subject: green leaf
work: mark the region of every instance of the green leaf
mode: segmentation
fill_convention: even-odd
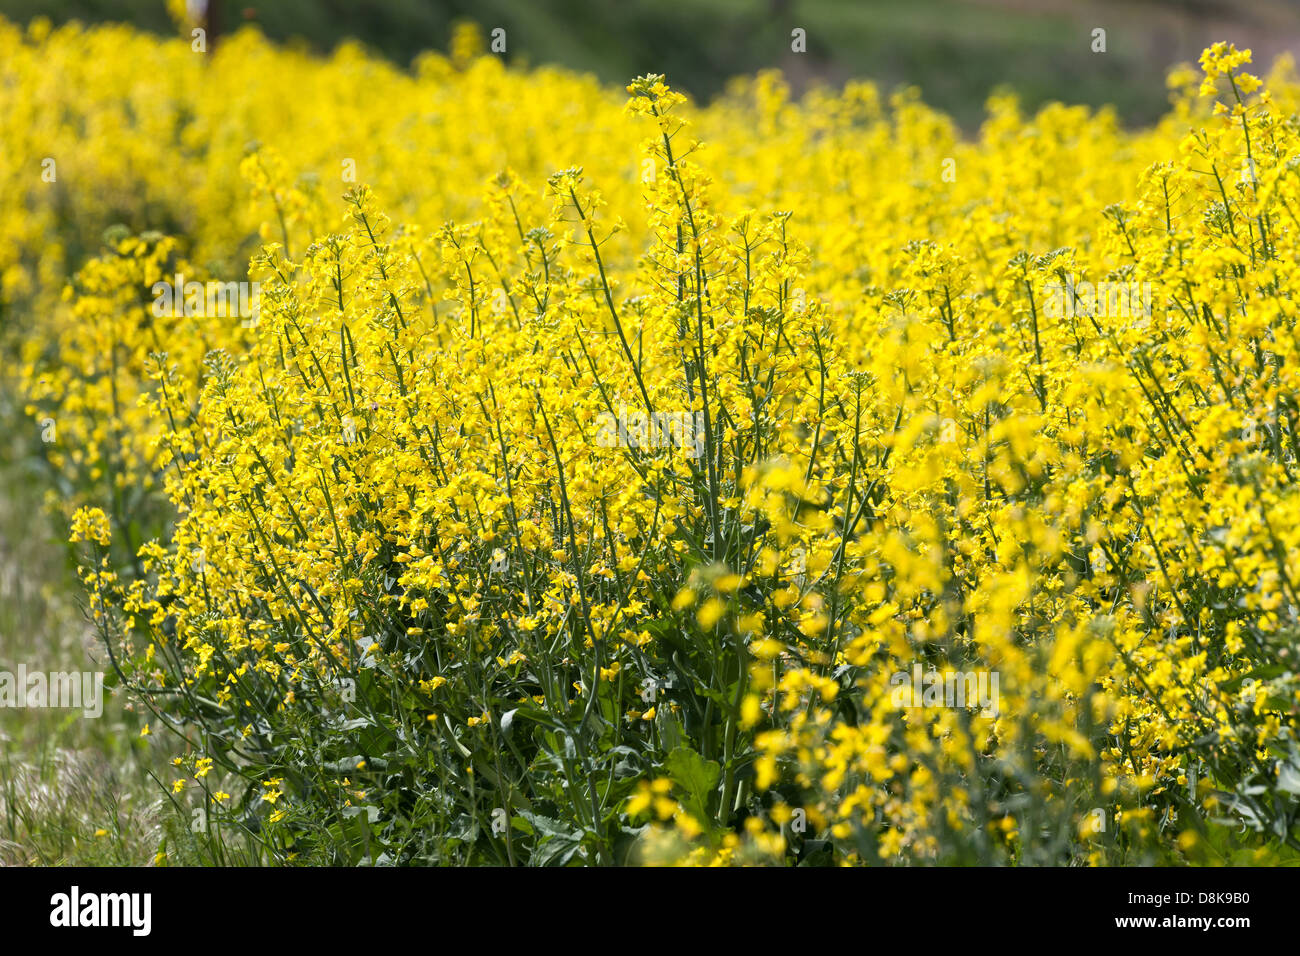
[[[696,751],[684,746],[678,746],[668,756],[665,765],[670,777],[686,794],[685,806],[702,823],[709,822],[708,806],[710,797],[722,771],[718,762],[705,760]]]
[[[518,815],[532,825],[539,837],[538,843],[531,862],[538,866],[555,865],[565,865],[581,847],[585,835],[583,830],[569,828],[562,822],[535,813],[523,812]]]
[[[1277,789],[1293,795],[1300,795],[1300,759],[1293,755],[1290,759],[1280,764],[1278,770]]]

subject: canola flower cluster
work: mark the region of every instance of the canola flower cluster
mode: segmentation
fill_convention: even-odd
[[[347,45],[319,60],[240,31],[209,53],[122,29],[0,24],[0,202],[25,211],[0,217],[0,300],[5,315],[39,315],[16,334],[31,417],[58,424],[46,454],[118,684],[182,743],[170,796],[180,814],[201,806],[216,825],[190,838],[200,859],[220,860],[222,841],[241,841],[267,862],[567,864],[1276,862],[1296,859],[1300,787],[1296,676],[1298,546],[1296,257],[1300,252],[1300,84],[1284,62],[1263,86],[1246,53],[1221,44],[1170,77],[1171,113],[1153,129],[1125,131],[1110,111],[1052,105],[1026,116],[1012,97],[995,97],[974,139],[907,89],[886,97],[861,81],[792,100],[779,73],[738,80],[718,103],[698,107],[654,75],[615,92],[564,70],[508,68],[470,26],[405,72]],[[174,275],[260,283],[257,321],[154,306],[150,289]]]

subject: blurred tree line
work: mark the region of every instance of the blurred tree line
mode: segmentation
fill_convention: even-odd
[[[1300,41],[1300,0],[946,0],[262,0],[209,0],[216,33],[254,22],[273,39],[298,39],[323,52],[350,36],[402,64],[429,47],[445,49],[453,24],[463,18],[506,30],[507,57],[530,63],[557,62],[619,84],[642,72],[666,72],[671,83],[703,99],[718,93],[729,77],[769,66],[783,67],[797,90],[817,81],[837,83],[854,76],[874,78],[888,88],[905,83],[921,86],[926,101],[953,114],[968,128],[979,121],[987,94],[1003,85],[1016,90],[1030,106],[1050,99],[1116,106],[1127,123],[1142,123],[1160,115],[1166,104],[1163,77],[1170,64],[1194,60],[1205,45],[1221,38],[1255,49],[1260,63]],[[163,0],[0,0],[0,12],[21,22],[42,14],[54,20],[120,20],[160,32],[176,31]],[[806,52],[791,51],[791,30],[806,31]],[[1094,29],[1106,30],[1106,52],[1095,52]]]

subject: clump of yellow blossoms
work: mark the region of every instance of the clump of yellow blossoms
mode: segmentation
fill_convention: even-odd
[[[208,808],[267,859],[334,862],[670,863],[1149,862],[1294,858],[1300,781],[1295,666],[1300,568],[1296,304],[1300,299],[1300,86],[1283,65],[1262,91],[1232,47],[1207,50],[1203,79],[1177,72],[1171,114],[1154,129],[1125,132],[1110,113],[1053,105],[1031,116],[999,97],[973,140],[907,90],[883,99],[865,82],[792,100],[777,73],[742,80],[714,106],[695,107],[657,75],[637,78],[623,96],[560,70],[510,70],[462,31],[453,60],[429,53],[408,74],[347,47],[319,61],[239,32],[209,56],[119,29],[21,32],[0,23],[0,126],[7,138],[0,203],[36,195],[0,255],[4,300],[44,314],[22,343],[32,416],[62,423],[48,457],[63,482],[78,534],[97,554],[84,579],[125,684],[190,746],[186,765],[247,782]],[[199,279],[260,283],[257,321],[151,309],[151,285],[186,270]],[[43,67],[66,82],[45,94],[43,119],[21,105]],[[59,159],[58,183],[40,183],[40,157]],[[44,293],[74,271],[62,303]]]

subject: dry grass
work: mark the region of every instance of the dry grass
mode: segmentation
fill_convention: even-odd
[[[163,835],[162,796],[145,771],[162,765],[162,758],[139,736],[140,720],[105,688],[104,714],[96,719],[84,718],[80,710],[0,708],[0,865],[143,865],[152,862]],[[35,435],[19,421],[5,393],[0,393],[0,419],[6,439],[0,450],[0,558],[0,670],[15,671],[21,662],[31,671],[93,671],[106,669],[75,595],[77,583],[49,516],[41,507],[44,484],[26,464]]]

